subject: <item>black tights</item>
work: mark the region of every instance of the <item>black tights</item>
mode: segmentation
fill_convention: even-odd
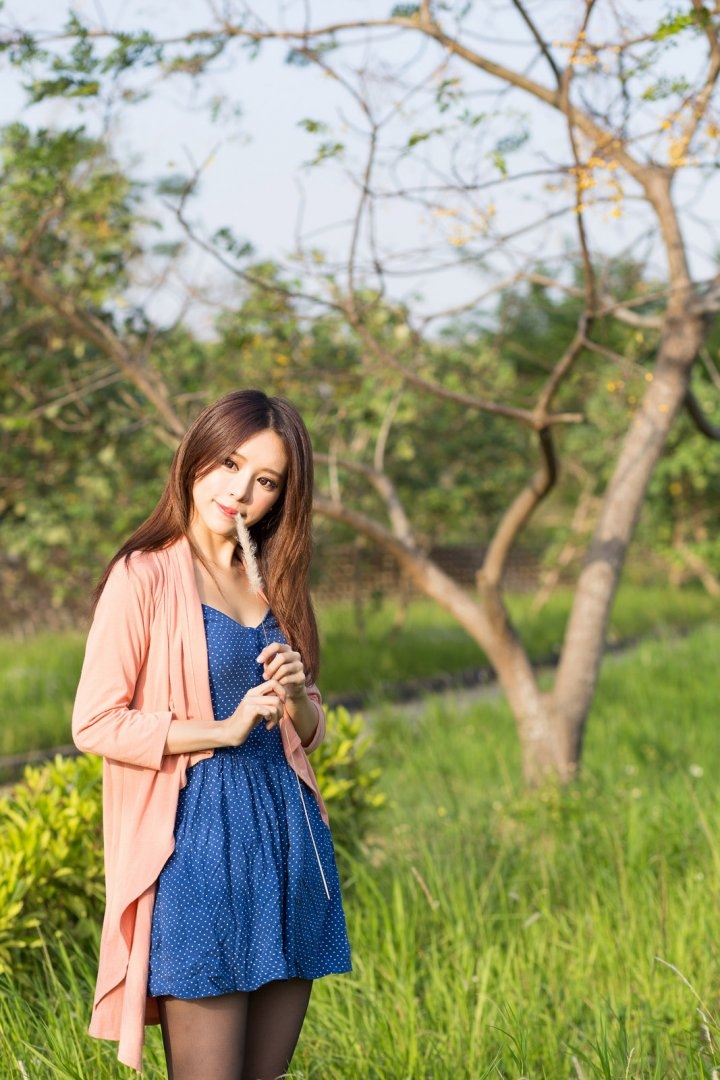
[[[170,997],[158,998],[158,1004],[169,1080],[277,1080],[286,1074],[301,1030],[310,997],[312,981],[292,979],[268,983],[253,992],[241,992],[196,1000],[184,1000]]]

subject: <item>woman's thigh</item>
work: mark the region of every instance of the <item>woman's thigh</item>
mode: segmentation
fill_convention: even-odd
[[[312,981],[292,979],[271,982],[248,994],[243,992],[195,1000],[185,1000],[168,997],[160,998],[158,1002],[169,1080],[276,1080],[287,1072],[301,1031],[311,994]]]
[[[248,995],[247,1019],[243,1069],[240,1080],[274,1080],[285,1075],[288,1070],[301,1030],[309,1002],[312,986],[311,980],[291,979],[268,983]]]
[[[248,993],[235,993],[216,997],[193,1000],[185,1000],[169,997],[159,998],[158,1003],[169,1080],[241,1080],[243,1067],[248,998]]]

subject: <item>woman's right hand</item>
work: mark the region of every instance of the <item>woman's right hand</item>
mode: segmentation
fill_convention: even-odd
[[[249,690],[239,704],[233,714],[221,723],[223,727],[228,746],[239,746],[245,741],[255,726],[265,720],[268,729],[274,727],[282,717],[284,708],[284,694],[279,686],[273,679]]]

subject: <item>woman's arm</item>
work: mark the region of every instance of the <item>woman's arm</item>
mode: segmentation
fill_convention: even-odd
[[[285,704],[285,710],[297,732],[305,749],[318,745],[315,739],[319,723],[319,714],[315,703],[305,691],[295,697],[287,697]]]
[[[127,565],[122,560],[113,568],[98,603],[86,646],[85,658],[76,697],[72,724],[73,738],[79,749],[133,765],[160,770],[165,755],[195,752],[240,745],[256,725],[264,720],[271,726],[282,716],[285,692],[273,678],[250,690],[230,717],[219,722],[211,718],[194,721],[177,719],[169,709],[158,712],[142,711],[130,707],[148,653],[154,610],[153,570],[133,557]]]
[[[98,602],[86,645],[86,650],[72,717],[73,739],[80,750],[147,768],[160,769],[168,731],[173,718],[170,710],[147,712],[130,708],[139,676],[147,654],[154,607],[151,572],[146,567],[141,571],[132,558],[128,565],[122,559],[114,566]]]
[[[250,689],[231,716],[224,720],[179,721],[172,720],[168,729],[164,753],[169,754],[185,753],[241,745],[256,725],[264,720],[269,727],[275,726],[282,714],[283,707],[277,684],[272,681]]]
[[[323,742],[326,732],[326,715],[320,692],[315,684],[311,684],[307,686],[306,691],[309,701],[315,710],[316,718],[316,725],[314,733],[312,737],[309,741],[303,741],[303,746],[307,753],[311,753]]]

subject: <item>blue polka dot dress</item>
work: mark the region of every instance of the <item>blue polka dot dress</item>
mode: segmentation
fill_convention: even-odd
[[[302,784],[302,799],[297,778],[287,763],[278,726],[269,731],[261,722],[240,747],[222,749],[188,769],[186,786],[180,792],[175,828],[175,850],[160,873],[153,916],[148,993],[192,999],[250,990],[270,981],[297,977],[310,979],[350,970],[350,953],[331,836],[312,791]],[[271,611],[257,627],[244,626],[216,609],[202,605],[209,657],[210,687],[215,720],[228,717],[251,687],[262,683],[262,668],[255,659],[267,643],[285,640]]]

